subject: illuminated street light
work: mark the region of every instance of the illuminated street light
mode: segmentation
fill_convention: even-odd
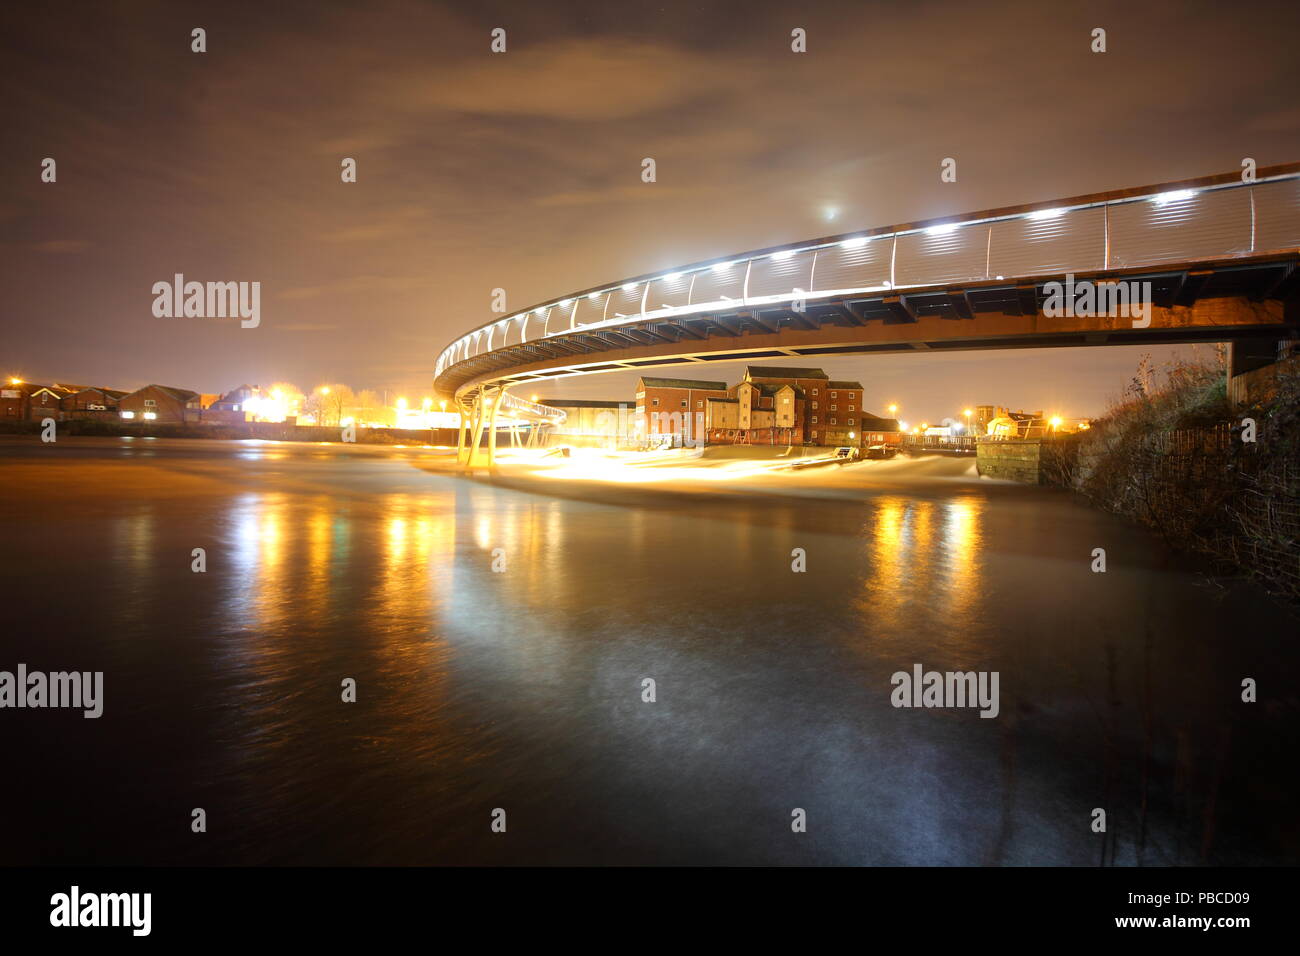
[[[331,392],[330,386],[322,386],[320,389],[321,393],[328,396]]]
[[[895,416],[897,413],[899,407],[896,403],[888,405],[888,410],[891,416]]]
[[[16,377],[12,377],[8,380],[10,385],[18,385],[23,384],[23,380]]]

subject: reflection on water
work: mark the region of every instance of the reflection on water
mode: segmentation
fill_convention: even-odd
[[[1280,686],[1294,686],[1286,616],[1253,591],[1221,603],[1146,536],[1048,491],[954,480],[941,463],[826,495],[717,494],[704,498],[623,486],[510,486],[429,473],[416,453],[207,442],[116,443],[101,439],[61,449],[63,473],[14,448],[2,516],[13,541],[3,557],[16,627],[7,656],[30,663],[106,670],[106,718],[67,722],[23,712],[20,752],[34,770],[9,813],[38,822],[5,850],[19,861],[209,862],[1166,863],[1293,861],[1300,839],[1286,820],[1299,790],[1286,746],[1297,728],[1295,700],[1243,712],[1233,693],[1239,674],[1267,674]],[[1003,714],[987,721],[970,712],[892,709],[888,675],[917,663],[938,670],[998,670]],[[174,817],[198,805],[220,822],[200,845],[179,836]],[[66,555],[103,555],[67,601]],[[808,808],[817,839],[788,840],[790,807]],[[510,839],[491,840],[486,815],[498,805],[510,812]],[[1087,813],[1109,806],[1109,843],[1092,840]],[[93,763],[52,758],[90,741],[98,756]],[[1107,545],[1112,570],[1091,575],[1087,556]],[[95,812],[73,813],[73,793],[97,793]],[[207,549],[207,574],[190,571],[192,547]],[[808,572],[790,570],[794,547],[806,549]],[[357,703],[341,701],[344,679],[357,681]],[[656,680],[657,702],[641,701],[644,678]],[[1267,765],[1269,786],[1251,780]]]

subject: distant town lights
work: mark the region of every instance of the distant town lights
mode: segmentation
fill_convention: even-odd
[[[928,227],[925,231],[927,235],[936,236],[950,234],[956,230],[959,224],[955,223],[947,223]]]
[[[1196,190],[1188,189],[1165,192],[1155,196],[1151,199],[1157,206],[1163,206],[1173,202],[1188,200],[1196,195]]]
[[[866,237],[855,237],[841,241],[839,245],[843,248],[849,249],[854,248],[859,248],[865,245],[868,240]]]
[[[1048,220],[1060,217],[1066,210],[1062,208],[1053,208],[1051,209],[1037,210],[1027,214],[1027,218],[1033,220]]]

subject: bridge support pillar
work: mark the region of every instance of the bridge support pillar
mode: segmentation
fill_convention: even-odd
[[[1251,405],[1265,396],[1272,388],[1276,363],[1294,354],[1295,340],[1279,341],[1275,338],[1232,340],[1228,345],[1227,368],[1227,396],[1230,407],[1235,408]]]
[[[456,410],[460,415],[460,428],[456,430],[456,466],[460,467],[460,458],[465,452],[465,419],[465,407],[458,401],[456,404]]]
[[[488,466],[490,471],[495,472],[496,468],[496,463],[495,459],[497,442],[497,431],[498,411],[504,399],[506,390],[502,385],[492,398],[489,425],[488,448]]]

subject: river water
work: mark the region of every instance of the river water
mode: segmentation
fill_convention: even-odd
[[[1299,858],[1295,619],[1249,584],[1211,581],[1194,562],[1170,556],[1156,538],[1056,491],[978,480],[967,461],[933,458],[744,480],[541,478],[517,468],[495,482],[445,473],[445,452],[419,448],[137,439],[0,439],[5,617],[0,669],[104,671],[104,715],[95,721],[70,710],[2,710],[4,863],[306,863],[1065,864],[1295,863]],[[892,707],[892,673],[925,670],[998,672],[1000,710]],[[1241,702],[1241,681],[1258,680],[1259,702]],[[1094,548],[1106,549],[1106,573],[1092,572]],[[206,833],[191,832],[193,809],[205,810]],[[804,549],[807,572],[792,572],[792,550]],[[206,572],[193,572],[193,548],[206,550]],[[1094,809],[1106,810],[1106,833],[1093,832]],[[356,680],[356,702],[342,701],[344,679]],[[491,830],[495,809],[505,810],[505,833]],[[796,808],[806,815],[806,833],[791,828]]]

